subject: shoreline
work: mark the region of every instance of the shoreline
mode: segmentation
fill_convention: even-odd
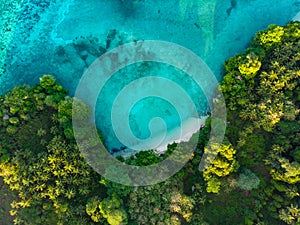
[[[199,118],[191,117],[185,120],[180,127],[177,127],[170,131],[165,139],[165,141],[155,148],[154,149],[140,150],[126,149],[112,154],[113,157],[121,156],[125,159],[129,158],[133,156],[142,151],[150,151],[152,150],[155,154],[160,155],[165,153],[168,149],[168,145],[170,145],[176,143],[188,142],[194,134],[201,130],[201,129],[205,127],[205,123],[207,118],[209,118],[209,116],[204,116]]]
[[[293,21],[295,21],[296,23],[296,21],[300,22],[300,10],[293,19]]]

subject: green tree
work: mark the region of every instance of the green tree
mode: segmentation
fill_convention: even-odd
[[[207,186],[207,192],[219,193],[221,183],[219,179],[228,175],[235,170],[238,165],[236,160],[235,157],[236,151],[232,146],[231,144],[222,144],[222,145],[218,147],[213,145],[209,148],[204,148],[204,153],[205,153],[210,156],[205,160],[208,164],[207,168],[203,171],[203,174],[204,180],[208,181]],[[210,157],[213,156],[212,158]]]
[[[275,45],[276,44],[281,42],[285,32],[283,27],[272,24],[273,25],[270,25],[268,29],[265,31],[258,32],[255,37],[254,40],[256,43],[257,44],[262,46],[268,49]]]
[[[110,225],[114,225],[127,224],[127,214],[123,207],[123,203],[121,199],[117,198],[117,196],[115,195],[113,195],[109,197],[104,199],[99,205],[100,211],[103,217],[107,219],[107,221]]]
[[[252,79],[257,73],[260,69],[262,64],[261,63],[258,58],[254,53],[251,53],[246,56],[246,60],[242,63],[240,64],[238,68],[241,74],[245,76],[243,77],[246,77],[246,79]]]
[[[290,184],[292,184],[296,183],[300,181],[300,165],[299,163],[295,161],[293,162],[289,162],[289,160],[283,157],[277,157],[277,165],[279,166],[278,170],[276,166],[275,167],[271,169],[271,174],[274,179],[286,182]]]
[[[128,202],[129,206],[128,210],[130,222],[134,222],[140,225],[147,224],[151,225],[162,224],[183,224],[192,220],[193,214],[193,210],[197,202],[192,198],[188,196],[183,193],[183,184],[179,173],[173,177],[161,183],[150,186],[144,187],[138,187],[130,194]]]
[[[243,173],[240,174],[238,179],[237,181],[237,185],[240,189],[245,190],[251,191],[253,189],[257,188],[260,182],[259,178],[252,172],[250,170],[246,169],[244,169]]]
[[[300,223],[300,210],[297,205],[290,205],[285,209],[281,209],[279,213],[279,218],[283,221],[288,224],[296,225]]]
[[[15,216],[15,224],[70,224],[83,224],[79,222],[91,223],[90,217],[86,214],[85,207],[87,200],[97,192],[97,196],[101,198],[106,190],[104,186],[98,183],[102,178],[88,166],[75,143],[70,124],[72,117],[72,107],[73,99],[67,98],[65,89],[55,81],[54,77],[47,75],[40,79],[41,84],[32,87],[24,86],[17,87],[0,97],[3,104],[0,105],[0,111],[5,120],[1,120],[0,133],[1,137],[0,142],[1,152],[0,173],[5,183],[9,185],[10,189],[18,192],[19,199],[13,202],[11,214]],[[85,114],[90,111],[88,107],[82,109]]]

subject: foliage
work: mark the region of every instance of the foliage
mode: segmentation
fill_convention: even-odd
[[[177,174],[175,177],[171,178],[164,182],[160,184],[156,184],[151,186],[145,187],[139,187],[134,190],[130,195],[129,207],[129,211],[130,219],[138,224],[181,224],[181,221],[185,221],[187,222],[191,221],[193,215],[192,210],[194,207],[195,203],[193,199],[182,192],[182,182]]]
[[[282,38],[285,32],[283,27],[279,26],[272,24],[274,25],[270,25],[267,31],[258,32],[255,37],[254,40],[256,43],[266,48],[269,48],[273,46],[274,44],[279,43],[282,41]]]
[[[261,63],[258,58],[253,52],[252,54],[248,54],[244,63],[240,64],[238,68],[240,73],[247,79],[249,79],[253,78],[260,69],[261,65]]]
[[[250,170],[246,169],[244,169],[243,173],[240,174],[238,179],[237,181],[237,185],[240,189],[244,190],[248,190],[249,191],[253,189],[257,188],[260,182],[259,178],[252,172]]]
[[[112,195],[111,197],[107,198],[106,198],[102,201],[101,202],[99,206],[101,214],[102,214],[104,218],[106,218],[109,224],[112,225],[127,224],[127,214],[123,208],[121,208],[122,202],[123,201],[116,197],[116,195]]]
[[[205,180],[208,182],[207,185],[207,192],[218,193],[219,193],[221,183],[219,179],[221,177],[227,176],[228,175],[232,172],[233,172],[235,168],[237,165],[235,158],[235,156],[236,150],[233,149],[231,144],[225,144],[225,143],[218,147],[212,145],[211,148],[206,148],[205,147],[204,152],[210,156],[205,160],[208,164],[208,165],[203,172],[204,181]]]
[[[223,91],[228,109],[228,115],[229,125],[226,134],[237,152],[237,160],[243,168],[250,168],[242,171],[237,179],[232,177],[220,186],[230,187],[223,189],[231,193],[235,186],[243,190],[247,195],[259,203],[259,207],[252,216],[248,214],[244,224],[255,224],[259,222],[264,222],[268,224],[281,224],[279,218],[288,224],[298,224],[289,210],[292,203],[294,207],[299,200],[299,183],[300,179],[299,154],[300,137],[299,128],[299,116],[300,100],[299,96],[300,76],[300,25],[297,21],[283,26],[271,25],[267,30],[258,32],[255,36],[250,48],[228,60],[225,64],[226,74],[219,88]],[[219,187],[213,179],[210,185],[211,189],[217,191]],[[225,183],[237,180],[233,186]],[[267,206],[265,211],[262,205]],[[258,194],[263,189],[263,194]]]
[[[297,205],[290,205],[285,209],[281,209],[279,215],[279,217],[280,219],[288,224],[296,224],[300,223],[300,210]]]
[[[78,219],[84,217],[88,218],[85,214],[84,207],[86,203],[86,197],[93,193],[100,184],[96,181],[101,179],[85,162],[73,140],[69,141],[65,138],[63,130],[67,128],[64,123],[60,123],[54,119],[58,113],[57,108],[61,112],[68,112],[69,108],[64,108],[65,104],[60,103],[65,101],[65,90],[58,84],[52,76],[47,75],[41,79],[41,85],[37,85],[31,88],[27,86],[19,87],[15,88],[4,96],[5,101],[0,108],[1,113],[8,116],[10,125],[2,123],[6,129],[1,129],[0,132],[5,138],[1,140],[0,145],[2,145],[1,155],[0,173],[3,177],[6,184],[8,184],[11,190],[17,191],[20,199],[12,202],[12,207],[11,214],[16,216],[15,224],[65,224],[77,217]],[[55,107],[45,104],[45,95],[52,96],[61,96],[54,100],[59,107]],[[65,114],[67,120],[71,120],[72,114]],[[35,113],[40,110],[46,111],[46,113]],[[28,143],[28,140],[33,140],[33,143]],[[22,116],[25,112],[27,117]],[[26,106],[32,106],[27,109]],[[27,143],[24,144],[25,139]]]
[[[86,212],[91,218],[94,222],[99,223],[97,222],[105,223],[105,219],[104,221],[103,218],[100,212],[99,205],[101,201],[96,197],[95,197],[91,199],[87,202],[86,208]]]
[[[300,165],[299,163],[295,161],[291,163],[290,164],[289,160],[283,157],[277,157],[277,161],[276,161],[279,165],[279,169],[273,168],[270,172],[274,179],[286,182],[290,184],[296,183],[300,181]]]
[[[126,164],[134,165],[139,166],[144,166],[151,165],[157,163],[161,161],[161,158],[156,154],[155,154],[153,150],[148,150],[150,151],[141,151],[136,154],[133,156],[125,160]]]

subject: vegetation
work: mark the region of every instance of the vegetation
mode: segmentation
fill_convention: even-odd
[[[241,167],[241,172],[235,186],[244,191],[260,205],[266,205],[266,209],[261,208],[257,210],[255,219],[247,218],[249,224],[261,223],[266,224],[280,224],[284,222],[288,224],[300,224],[300,218],[298,214],[299,192],[300,167],[298,155],[299,151],[300,119],[299,115],[300,97],[299,93],[300,87],[300,29],[299,22],[288,24],[284,27],[272,25],[266,30],[257,33],[249,48],[244,52],[233,57],[225,63],[226,73],[220,87],[224,94],[228,108],[228,114],[229,122],[227,132],[227,136],[233,146],[237,151],[237,160]],[[259,188],[260,194],[255,194],[255,188]]]
[[[219,87],[224,94],[227,107],[228,125],[224,142],[219,146],[206,147],[210,132],[210,120],[206,120],[206,127],[199,132],[198,145],[191,159],[180,172],[162,183],[146,187],[130,187],[111,182],[93,171],[85,161],[76,144],[72,128],[72,98],[67,96],[67,92],[51,75],[46,75],[40,79],[40,84],[30,87],[25,85],[16,87],[0,98],[0,174],[4,182],[0,184],[0,222],[6,224],[13,220],[14,224],[30,225],[41,224],[81,224],[142,225],[146,224],[239,225],[263,225],[300,224],[300,112],[300,24],[295,22],[283,27],[272,25],[266,30],[257,33],[249,48],[225,62],[226,75]],[[143,166],[157,163],[169,156],[178,144],[168,145],[168,152],[159,156],[153,151],[143,151],[127,159],[118,156],[119,161],[132,165]],[[215,157],[208,157],[209,166],[202,172],[198,170],[201,157],[204,152]],[[81,102],[80,113],[78,120],[86,121],[92,111]],[[10,217],[7,214],[7,201],[11,202]]]

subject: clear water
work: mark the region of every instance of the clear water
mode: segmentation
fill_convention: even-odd
[[[126,116],[123,116],[123,111],[128,107],[130,107],[129,125],[134,136],[146,141],[151,136],[156,136],[165,132],[170,134],[181,122],[186,120],[191,117],[198,117],[193,107],[187,107],[187,98],[179,91],[178,87],[169,88],[165,80],[158,80],[154,81],[151,77],[156,77],[168,79],[176,84],[189,95],[192,100],[195,107],[200,115],[205,115],[209,108],[206,98],[202,90],[190,76],[170,66],[161,63],[149,62],[145,63],[141,63],[128,66],[117,73],[106,83],[98,98],[95,120],[97,124],[101,125],[105,121],[113,115],[117,122],[114,130],[111,125],[107,126],[101,126],[107,142],[112,144],[117,147],[124,146],[121,142],[117,141],[116,130],[119,130],[120,136],[126,138],[127,147],[133,147],[140,144],[135,138],[131,138],[125,133]],[[158,121],[151,126],[151,121],[155,118],[159,118],[165,123],[166,127]],[[104,109],[110,109],[114,106],[117,107],[118,115],[111,114],[111,110]],[[137,96],[145,96],[146,93],[146,97],[140,97],[136,104],[132,104],[133,100]],[[148,96],[147,92],[154,89],[155,96]],[[117,99],[119,94],[123,95],[123,101]],[[147,80],[139,82],[140,79],[150,78]],[[153,146],[149,142],[146,146]],[[168,99],[173,101],[169,103]],[[127,89],[122,88],[127,87]]]
[[[4,93],[15,85],[24,83],[33,84],[38,82],[38,78],[44,74],[52,74],[73,94],[82,75],[91,63],[107,48],[108,50],[120,44],[137,40],[163,40],[177,43],[191,50],[201,57],[209,66],[220,81],[222,77],[222,65],[224,60],[245,48],[256,31],[266,28],[271,23],[283,25],[292,19],[300,9],[300,0],[167,0],[75,0],[29,0],[10,3],[6,0],[1,9],[1,56],[6,66],[5,71],[0,78],[0,94]],[[121,145],[116,138],[111,127],[110,116],[110,110],[113,100],[122,87],[137,77],[147,76],[150,74],[170,78],[179,83],[193,99],[200,114],[204,114],[207,109],[206,100],[200,88],[187,79],[180,72],[162,65],[153,65],[143,69],[143,75],[139,71],[139,65],[128,74],[121,71],[111,79],[99,97],[96,112],[97,123],[106,138],[107,145],[111,148],[119,148]],[[134,106],[129,122],[134,134],[141,138],[146,138],[149,134],[148,123],[151,118],[159,116],[165,121],[169,130],[179,125],[179,120],[175,109],[162,100],[148,98]],[[186,109],[186,116],[190,117],[190,109]]]

